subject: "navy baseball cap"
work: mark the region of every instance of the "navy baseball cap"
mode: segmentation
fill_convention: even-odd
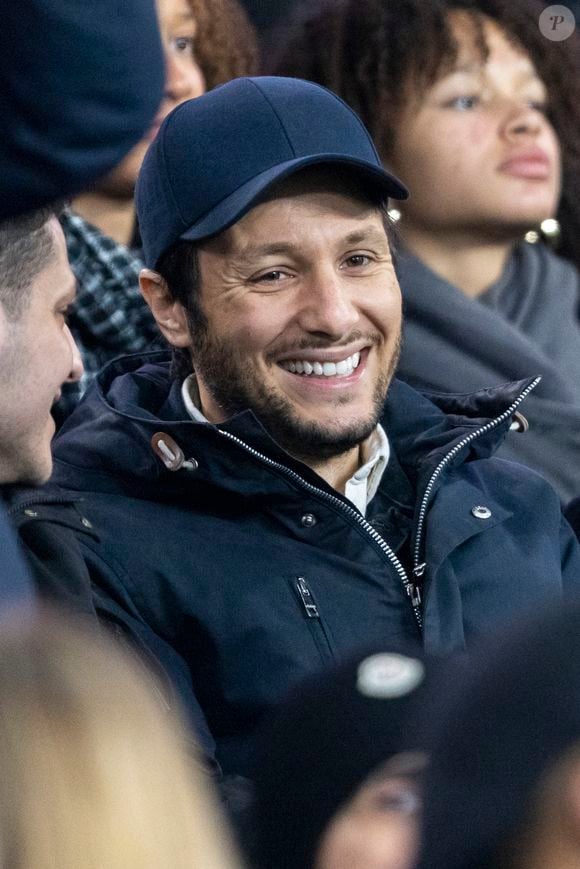
[[[146,155],[137,183],[136,205],[146,265],[154,269],[164,252],[180,240],[200,240],[221,232],[236,222],[253,207],[272,185],[305,167],[317,164],[336,164],[350,169],[368,184],[378,201],[390,198],[405,199],[408,191],[399,180],[384,170],[369,134],[359,118],[340,98],[325,88],[303,80],[279,77],[237,78],[197,98],[184,102],[167,116]]]

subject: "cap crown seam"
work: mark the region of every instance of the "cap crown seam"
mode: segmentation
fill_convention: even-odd
[[[167,168],[166,145],[168,127],[174,120],[175,116],[183,106],[188,104],[183,102],[182,106],[178,106],[176,110],[168,121],[166,133],[161,141],[163,172],[165,176],[167,184],[175,210],[182,224],[187,228],[187,222],[184,217],[174,192],[171,178]]]
[[[360,129],[363,133],[377,160],[379,167],[383,167],[383,164],[374,142],[368,130],[355,110],[346,103],[340,96],[324,86],[319,84],[318,87],[324,90],[338,102],[342,104],[349,112],[355,120]]]
[[[267,103],[277,120],[293,156],[297,157],[296,151],[287,131],[285,126],[276,109],[267,95],[263,91],[256,82],[252,81],[250,82],[260,94],[264,101]]]

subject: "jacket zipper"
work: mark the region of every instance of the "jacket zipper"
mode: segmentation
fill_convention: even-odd
[[[309,586],[304,576],[298,576],[293,583],[298,594],[311,632],[314,640],[324,661],[333,661],[335,658],[329,636],[321,618],[320,613]]]
[[[403,566],[395,554],[386,542],[356,509],[350,507],[338,498],[318,488],[305,480],[292,470],[259,452],[236,436],[225,430],[218,429],[220,434],[232,441],[268,466],[280,471],[309,492],[337,506],[359,524],[379,547],[396,571],[406,593],[410,600],[417,625],[420,631],[422,630],[422,615],[420,607],[421,601],[418,589],[411,583]]]
[[[423,624],[421,605],[422,601],[420,585],[410,581],[403,565],[383,538],[358,511],[337,498],[309,483],[292,470],[262,454],[236,436],[225,430],[218,429],[220,435],[224,436],[267,465],[278,470],[308,491],[335,505],[357,522],[380,549],[395,569],[410,601],[417,626],[422,633]],[[419,580],[425,574],[426,563],[420,563],[420,557],[425,518],[428,504],[435,482],[449,463],[462,448],[500,425],[512,415],[521,403],[540,381],[542,377],[536,377],[522,392],[506,411],[480,428],[465,437],[455,445],[437,465],[430,478],[421,501],[416,529],[413,563],[413,576]]]
[[[83,496],[73,498],[61,497],[50,497],[40,495],[32,496],[22,500],[5,511],[9,517],[17,514],[24,509],[31,506],[42,505],[50,505],[54,504],[71,506],[79,503],[85,500]]]
[[[435,483],[443,471],[461,449],[481,436],[491,431],[513,415],[516,409],[527,396],[540,382],[542,377],[538,376],[530,383],[514,401],[506,411],[480,428],[460,440],[444,457],[435,468],[425,489],[421,503],[416,527],[416,531],[413,560],[413,574],[416,579],[424,576],[426,566],[426,562],[420,562],[423,531],[428,504]]]

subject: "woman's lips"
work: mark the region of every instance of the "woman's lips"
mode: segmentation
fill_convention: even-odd
[[[533,149],[515,154],[502,163],[499,167],[499,171],[504,174],[519,178],[538,180],[545,180],[549,178],[551,173],[551,163],[547,154],[543,151],[539,149]]]

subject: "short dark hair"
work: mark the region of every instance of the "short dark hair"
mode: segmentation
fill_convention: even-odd
[[[528,53],[548,92],[547,114],[561,144],[563,172],[562,197],[557,215],[562,229],[559,252],[580,267],[578,240],[580,228],[580,35],[576,33],[566,40],[556,43],[545,38],[538,27],[538,18],[545,5],[537,0],[305,0],[271,69],[274,74],[300,77],[328,87],[340,96],[358,113],[369,130],[383,159],[388,163],[399,117],[409,98],[409,88],[419,95],[453,66],[458,50],[450,24],[449,13],[463,11],[471,16],[482,57],[488,56],[482,25],[484,17],[490,18],[505,32],[510,40]]]
[[[21,316],[30,300],[29,288],[33,280],[46,265],[51,262],[55,254],[53,240],[46,225],[50,218],[60,213],[60,206],[49,206],[0,223],[0,302],[7,316],[12,320],[16,320]]]

